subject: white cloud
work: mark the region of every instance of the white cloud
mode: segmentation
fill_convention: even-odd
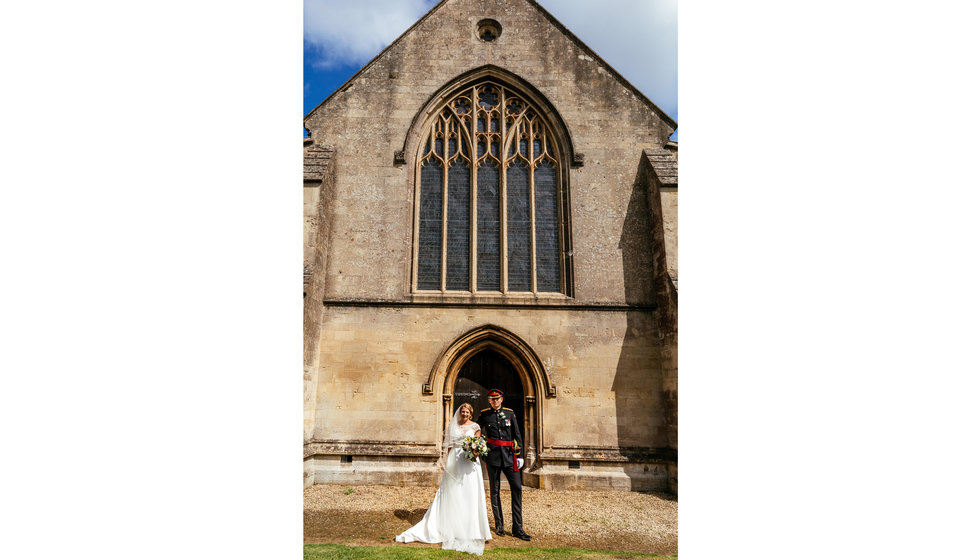
[[[435,0],[304,0],[304,40],[307,46],[312,47],[318,55],[314,64],[319,67],[328,68],[345,64],[362,64],[370,60],[407,29],[435,4]]]
[[[677,0],[538,0],[541,5],[662,109],[673,116],[677,116]],[[436,0],[306,0],[304,19],[305,41],[319,54],[315,66],[328,68],[343,64],[362,65],[375,56],[436,4]]]
[[[600,2],[593,0],[537,0],[543,7],[663,110],[676,118],[677,112],[677,0],[604,0]]]

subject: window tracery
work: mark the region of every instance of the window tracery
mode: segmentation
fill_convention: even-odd
[[[563,293],[564,264],[562,258],[562,167],[558,141],[539,110],[514,90],[490,80],[461,89],[436,113],[422,139],[423,146],[418,162],[418,227],[415,286],[417,290],[520,293]]]

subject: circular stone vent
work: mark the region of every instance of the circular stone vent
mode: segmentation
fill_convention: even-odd
[[[493,42],[501,35],[502,31],[501,25],[496,21],[492,19],[484,19],[477,23],[477,34],[480,39],[486,42]]]

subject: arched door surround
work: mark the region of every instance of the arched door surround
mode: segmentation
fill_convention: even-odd
[[[525,439],[526,457],[525,469],[535,468],[536,457],[541,446],[543,431],[537,398],[556,398],[557,391],[541,361],[531,347],[522,339],[513,333],[495,325],[485,325],[464,333],[448,346],[436,361],[423,388],[423,395],[442,394],[443,410],[440,435],[454,414],[451,409],[454,387],[464,365],[479,352],[489,349],[493,350],[508,362],[517,374],[523,387],[524,403],[509,403],[511,407],[523,406],[526,429]]]

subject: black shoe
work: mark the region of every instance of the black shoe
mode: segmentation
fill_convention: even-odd
[[[518,538],[525,541],[529,541],[531,540],[531,536],[522,531],[520,532],[515,532],[513,533],[514,537]]]
[[[495,533],[499,536],[505,536],[506,534],[503,528],[502,527],[499,527],[495,528]]]

